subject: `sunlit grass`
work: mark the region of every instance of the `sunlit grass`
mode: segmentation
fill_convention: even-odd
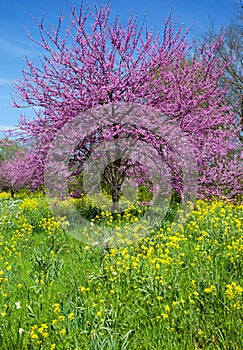
[[[62,219],[54,218],[45,198],[30,197],[23,199],[0,199],[0,349],[81,349],[118,349],[243,349],[243,317],[243,286],[242,263],[243,254],[242,215],[243,205],[230,203],[229,201],[197,201],[193,210],[184,225],[179,225],[175,231],[169,223],[156,231],[149,232],[141,239],[129,245],[113,246],[93,246],[75,239],[67,231],[68,223],[63,214]],[[93,230],[99,229],[95,221],[106,219],[114,225],[119,224],[110,213],[104,210],[98,218],[94,219]],[[131,221],[137,216],[131,215]]]

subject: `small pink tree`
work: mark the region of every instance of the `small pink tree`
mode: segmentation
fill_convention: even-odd
[[[31,154],[22,151],[18,151],[13,159],[3,161],[0,166],[0,188],[5,188],[9,190],[13,199],[15,194],[19,190],[27,187],[30,188],[33,179],[34,171],[33,164],[34,166],[34,161]]]
[[[139,27],[136,19],[130,16],[127,25],[122,25],[118,17],[111,24],[109,20],[110,10],[109,6],[86,10],[81,6],[80,10],[71,9],[70,24],[61,39],[61,25],[64,17],[59,17],[57,29],[46,30],[42,20],[37,22],[40,32],[40,40],[31,39],[45,51],[39,67],[27,60],[27,70],[23,70],[23,79],[16,84],[17,91],[23,103],[15,102],[16,107],[28,106],[40,108],[36,118],[29,121],[24,118],[20,119],[19,127],[23,132],[23,138],[30,137],[34,143],[38,143],[38,151],[42,158],[42,167],[49,148],[58,130],[81,113],[95,106],[113,103],[138,103],[159,109],[161,113],[176,123],[191,142],[196,158],[199,175],[199,195],[224,195],[226,185],[228,190],[227,197],[243,191],[238,180],[242,173],[238,158],[227,156],[238,147],[238,133],[236,120],[232,108],[224,103],[225,91],[219,86],[219,78],[222,74],[225,63],[218,64],[217,54],[223,39],[219,37],[217,42],[209,48],[204,45],[197,56],[190,56],[190,47],[187,41],[188,29],[183,34],[182,27],[177,28],[170,17],[165,21],[162,34],[150,32],[146,26]],[[144,138],[159,149],[163,146],[163,140],[150,134]],[[221,169],[231,168],[231,175],[235,172],[237,176],[226,177]],[[117,130],[114,124],[110,130],[110,137],[117,138]],[[135,132],[141,139],[145,129],[141,128]],[[88,143],[99,142],[99,138],[93,136]],[[149,127],[145,117],[141,115],[144,126]],[[224,163],[220,164],[220,158],[224,159]],[[82,145],[87,149],[87,143]]]

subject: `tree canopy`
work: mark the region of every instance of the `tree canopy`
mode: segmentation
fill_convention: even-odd
[[[202,196],[215,195],[233,196],[242,191],[242,168],[233,151],[238,147],[239,129],[233,108],[225,99],[227,89],[220,84],[220,80],[229,64],[229,60],[218,59],[224,40],[220,35],[213,43],[200,47],[197,54],[189,57],[188,30],[183,30],[182,25],[178,28],[171,17],[164,21],[162,33],[153,33],[144,25],[139,26],[138,19],[131,16],[126,24],[122,24],[118,16],[111,22],[109,6],[90,8],[82,6],[78,9],[70,8],[70,23],[62,37],[61,28],[63,17],[59,17],[57,27],[49,30],[44,26],[44,17],[38,24],[41,40],[31,39],[42,48],[44,53],[38,66],[27,59],[22,79],[17,82],[16,88],[21,101],[15,101],[15,106],[32,106],[39,108],[36,118],[29,121],[21,117],[19,128],[23,131],[22,139],[31,138],[42,163],[38,162],[39,174],[43,174],[46,156],[56,135],[70,122],[84,112],[87,125],[91,122],[88,111],[97,106],[109,106],[113,104],[141,104],[157,110],[164,116],[175,123],[191,144],[196,160],[199,177],[198,195]],[[116,118],[109,117],[108,134],[100,129],[101,124],[97,121],[97,128],[100,137],[95,133],[78,146],[86,149],[88,145],[105,144],[108,136],[114,141],[119,136],[119,132],[147,142],[161,150],[164,146],[164,140],[152,131],[150,122],[144,112],[140,117],[139,128],[134,125],[124,129]],[[89,147],[89,157],[96,147]],[[227,178],[228,171],[235,175]],[[39,181],[43,183],[43,176],[39,176]],[[171,180],[176,185],[178,178]],[[84,162],[80,156],[78,162]]]

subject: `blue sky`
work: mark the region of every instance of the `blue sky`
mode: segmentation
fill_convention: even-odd
[[[33,37],[37,37],[38,29],[32,17],[40,19],[43,14],[45,15],[45,22],[47,26],[58,23],[56,22],[61,10],[68,18],[68,13],[66,0],[1,0],[0,5],[0,129],[12,128],[17,125],[18,119],[21,113],[26,115],[29,118],[34,117],[34,112],[30,109],[25,109],[22,111],[11,106],[11,96],[14,92],[12,85],[14,81],[22,76],[21,70],[25,67],[24,58],[26,54],[35,62],[38,63],[38,58],[43,53],[40,48],[33,44],[26,35],[24,27],[27,27]],[[178,20],[179,24],[184,23],[185,26],[190,26],[194,23],[191,33],[192,38],[199,38],[207,28],[213,19],[216,26],[225,25],[234,11],[234,0],[149,0],[130,1],[124,0],[112,0],[112,15],[119,14],[122,20],[126,20],[131,9],[134,14],[139,14],[142,19],[146,12],[146,22],[150,28],[158,29],[162,27],[162,19],[167,18],[171,10],[173,11],[173,17]],[[107,1],[87,1],[91,7],[96,3],[99,5]],[[70,0],[71,4],[79,4],[78,0]]]

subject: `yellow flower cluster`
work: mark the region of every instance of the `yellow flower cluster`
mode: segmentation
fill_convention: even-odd
[[[38,209],[38,199],[34,198],[24,198],[19,206],[20,209],[26,211],[32,210],[33,211],[37,211]]]
[[[209,287],[204,289],[204,292],[207,293],[211,293],[215,291],[216,291],[216,287],[213,285],[212,285]]]
[[[39,327],[36,325],[32,326],[30,332],[30,337],[32,341],[38,345],[41,345],[49,335],[48,325],[46,324],[41,324],[41,326]]]
[[[39,226],[42,229],[49,235],[54,235],[58,233],[60,233],[61,229],[61,225],[59,221],[57,221],[55,217],[51,217],[47,218],[44,218],[40,221]]]
[[[6,192],[2,191],[4,192],[0,192],[0,199],[10,199],[11,197],[10,193],[8,192]]]
[[[235,282],[233,282],[229,284],[226,284],[226,288],[225,293],[229,301],[231,306],[236,309],[243,309],[243,302],[242,300],[243,288]]]

